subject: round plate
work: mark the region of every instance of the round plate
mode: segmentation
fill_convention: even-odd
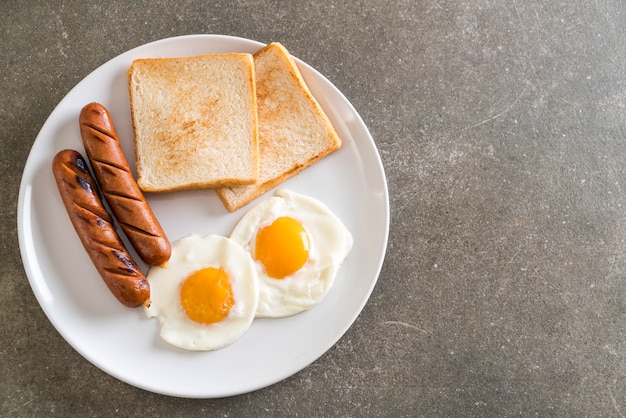
[[[384,171],[372,137],[358,114],[342,93],[318,72],[300,60],[296,61],[310,89],[328,114],[343,142],[342,148],[279,186],[317,198],[326,204],[343,221],[354,237],[354,246],[340,269],[334,285],[325,299],[310,311],[288,318],[256,320],[245,335],[227,348],[210,352],[193,352],[175,348],[163,342],[158,335],[158,319],[147,319],[143,310],[125,308],[108,291],[81,245],[62,203],[51,170],[52,157],[62,149],[73,148],[85,155],[79,131],[78,116],[82,107],[92,101],[100,102],[110,110],[129,163],[134,166],[133,136],[127,82],[127,71],[133,60],[142,57],[169,57],[228,52],[257,52],[264,44],[246,39],[216,35],[192,35],[166,39],[143,45],[120,55],[101,66],[76,85],[52,112],[35,141],[25,166],[18,200],[18,226],[20,250],[27,275],[38,302],[59,333],[86,359],[109,374],[132,385],[157,393],[190,398],[216,398],[245,393],[273,384],[298,372],[324,354],[350,327],[367,301],[377,280],[385,254],[389,227],[389,201]],[[228,213],[212,189],[147,195],[148,200],[171,242],[191,233],[228,235],[236,223],[251,206],[271,195],[272,191],[233,213]]]

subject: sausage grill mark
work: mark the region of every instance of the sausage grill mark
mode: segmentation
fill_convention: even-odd
[[[127,257],[122,253],[114,249],[112,249],[112,251],[115,257],[122,262],[126,266],[126,270],[131,272],[135,272],[136,271],[136,267],[134,263]]]
[[[78,166],[78,168],[85,172],[88,172],[85,159],[80,158],[75,158],[77,159],[73,162]]]
[[[117,141],[112,133],[107,131],[103,129],[99,126],[91,123],[85,122],[81,123],[87,127],[94,131],[103,135],[106,137],[110,138]]]
[[[158,237],[158,235],[150,233],[150,232],[143,229],[140,229],[133,225],[132,225],[125,223],[120,223],[121,226],[128,229],[147,236],[150,237]]]
[[[130,175],[132,175],[129,170],[122,166],[117,165],[113,162],[94,158],[91,163],[97,163],[101,165],[103,170],[107,170],[110,174],[114,175],[115,174],[115,170],[119,170]]]
[[[88,182],[87,182],[79,176],[76,176],[76,179],[80,186],[87,191],[91,193],[93,193],[91,187]]]
[[[74,206],[76,213],[78,213],[85,222],[91,222],[94,218],[98,226],[103,227],[109,225],[113,227],[112,223],[112,219],[107,216],[103,217],[103,213],[99,213],[95,211],[91,208],[80,204],[76,201],[72,202],[72,206]],[[104,214],[108,216],[108,213]]]

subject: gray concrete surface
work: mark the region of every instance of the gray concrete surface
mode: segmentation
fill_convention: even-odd
[[[255,1],[91,2],[53,0],[44,4],[32,1],[4,1],[0,12],[2,192],[0,311],[0,416],[624,416],[626,412],[626,3],[616,0],[555,2],[543,0],[296,2]],[[24,273],[17,242],[16,207],[22,169],[37,133],[57,103],[80,80],[104,62],[133,47],[165,37],[198,33],[216,33],[284,43],[292,52],[327,76],[354,105],[373,134],[387,174],[392,210],[388,252],[377,286],[357,321],[334,347],[310,366],[282,382],[255,392],[226,399],[188,400],[153,394],[120,382],[86,361],[58,334],[37,303]]]

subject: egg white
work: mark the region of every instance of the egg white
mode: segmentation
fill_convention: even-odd
[[[289,216],[299,221],[304,227],[310,239],[309,258],[303,267],[293,274],[282,279],[275,279],[267,275],[262,264],[255,261],[255,266],[259,280],[259,300],[255,317],[286,317],[305,311],[322,301],[332,286],[340,266],[352,247],[354,238],[338,217],[333,214],[326,205],[316,199],[284,189],[278,189],[273,196],[250,209],[239,221],[230,235],[231,239],[239,244],[251,255],[255,253],[256,236],[260,229],[270,224],[278,217]]]
[[[161,326],[160,335],[165,341],[177,347],[189,350],[216,350],[232,343],[247,331],[255,316],[258,301],[259,287],[255,266],[251,256],[229,238],[215,235],[199,236],[194,234],[172,243],[172,255],[166,267],[152,267],[147,276],[151,289],[151,306],[145,309],[149,318],[158,317]],[[185,279],[194,272],[207,267],[223,268],[228,275],[233,294],[234,304],[226,318],[216,324],[202,324],[194,321],[185,314],[180,299],[180,289]]]

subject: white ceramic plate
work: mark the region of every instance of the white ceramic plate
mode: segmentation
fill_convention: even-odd
[[[317,198],[329,206],[352,232],[355,244],[340,270],[335,284],[323,302],[309,311],[289,318],[255,320],[248,332],[231,346],[212,352],[190,352],[169,346],[159,338],[157,319],[146,319],[143,309],[124,308],[108,291],[82,247],[63,206],[51,172],[52,157],[61,149],[72,148],[84,153],[78,122],[79,111],[88,102],[97,101],[109,108],[131,167],[134,161],[127,81],[127,70],[134,59],[142,57],[164,57],[226,52],[257,52],[264,44],[246,39],[215,35],[193,35],[160,40],[131,50],[102,65],[73,88],[54,110],[42,128],[32,148],[23,173],[18,204],[19,244],[26,272],[38,302],[59,333],[85,358],[109,374],[132,385],[157,393],[190,398],[215,398],[245,393],[273,384],[298,372],[324,354],[350,327],[367,301],[377,280],[385,254],[389,227],[389,208],[387,187],[383,167],[371,136],[359,115],[340,91],[318,72],[300,60],[296,60],[311,90],[328,114],[343,141],[342,148],[280,186]],[[269,196],[271,192],[232,214],[227,212],[212,189],[148,195],[149,202],[171,241],[192,233],[228,235],[240,217],[255,203]]]

